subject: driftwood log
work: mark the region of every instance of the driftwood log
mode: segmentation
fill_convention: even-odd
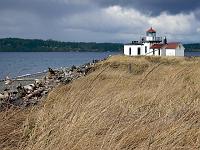
[[[38,89],[31,93],[25,96],[24,99],[26,100],[41,94],[45,89],[46,88],[41,88],[39,89]]]
[[[5,99],[5,95],[1,94],[0,95],[0,100],[1,100]]]
[[[4,92],[0,93],[0,111],[1,109],[1,105],[3,106],[5,102],[10,104],[11,105],[23,107],[28,107],[29,105],[33,105],[38,103],[41,99],[41,98],[49,93],[49,91],[58,85],[63,84],[67,84],[78,78],[87,74],[93,71],[94,71],[94,64],[99,61],[97,60],[93,60],[93,63],[88,63],[78,67],[74,66],[70,68],[63,68],[60,70],[53,70],[52,68],[48,68],[48,73],[47,71],[43,78],[39,79],[31,78],[31,76],[26,76],[12,79],[8,77],[7,76],[5,80],[0,80],[0,83],[4,81],[6,85],[10,86],[11,84],[12,86],[12,91],[9,89],[5,89]],[[20,81],[34,81],[30,84],[26,85],[22,85]],[[12,82],[19,82],[19,84],[16,88],[16,84],[12,84]],[[14,86],[15,89],[13,89]]]

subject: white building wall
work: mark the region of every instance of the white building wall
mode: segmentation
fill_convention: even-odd
[[[155,56],[161,56],[159,54],[159,50],[160,50],[160,54],[161,54],[161,50],[160,49],[155,49]]]
[[[180,49],[182,50],[179,49],[177,50],[176,51],[176,56],[184,56],[184,50]]]
[[[146,36],[146,40],[149,41],[153,41],[153,37],[151,36]]]
[[[144,55],[151,55],[149,54],[150,52],[150,43],[144,43]],[[145,47],[147,47],[147,52],[145,52]]]
[[[124,48],[124,53],[125,55],[134,56],[138,56],[138,48],[140,48],[140,55],[144,55],[144,49],[143,45],[125,45]],[[131,48],[131,52],[130,54],[130,50]]]
[[[176,52],[176,56],[180,56],[183,57],[184,55],[184,51],[185,49],[181,43],[180,47],[177,48],[175,54]]]
[[[154,49],[154,54],[152,53],[153,56],[158,56],[158,49]]]
[[[148,54],[147,52],[147,56],[149,56],[153,55],[153,49],[149,49]]]
[[[141,51],[141,55],[145,55],[145,49],[144,45],[140,45]],[[137,48],[136,46],[136,50],[137,52]]]
[[[166,49],[161,49],[161,56],[166,56]]]
[[[166,56],[176,56],[176,52],[175,54],[176,50],[174,49],[166,49]]]
[[[179,57],[184,57],[184,51],[185,49],[181,43],[176,49],[166,49],[166,56],[179,56],[177,57],[181,56]]]
[[[149,43],[143,43],[143,45],[137,44],[139,45],[131,45],[133,44],[128,45],[124,45],[124,53],[125,55],[134,56],[138,56],[138,48],[140,48],[140,55],[145,55],[150,56],[154,55],[154,56],[184,56],[184,51],[185,49],[181,43],[180,46],[177,47],[177,49],[161,49],[160,51],[160,55],[159,54],[159,49],[155,49],[155,53],[153,55],[153,49],[150,49],[151,44]],[[131,48],[131,52],[130,54],[130,50]]]
[[[124,45],[124,55],[129,55],[129,47],[131,46],[127,45]]]
[[[150,53],[147,55],[152,56],[161,56],[162,54],[162,50],[160,49],[153,49],[155,50],[151,49],[150,48]],[[160,55],[159,53],[160,50]],[[154,54],[153,52],[154,50]]]
[[[150,43],[144,43],[144,45],[125,45],[124,48],[124,54],[126,55],[130,55],[130,52],[129,52],[131,48],[131,56],[138,56],[138,49],[139,47],[141,51],[140,55],[145,55],[150,56],[154,55],[155,56],[159,56],[162,55],[162,50],[160,50],[160,55],[159,54],[159,50],[157,49],[155,49],[155,53],[153,55],[153,49],[150,49],[150,45],[151,47]]]

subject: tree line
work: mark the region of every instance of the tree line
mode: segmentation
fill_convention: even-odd
[[[4,39],[0,39],[0,52],[66,52],[75,51],[84,52],[88,51],[93,52],[98,52],[111,51],[116,52],[123,51],[123,45],[125,44],[119,43],[101,43],[91,42],[87,43],[83,42],[63,42],[51,40],[30,39],[10,38],[2,38]],[[200,51],[200,43],[195,43],[197,44],[184,44],[184,46],[186,49],[186,51]]]
[[[51,40],[46,40],[32,39],[28,39],[10,38],[3,38],[5,39],[0,39],[0,51],[9,52],[56,52],[81,51],[79,52],[90,51],[98,52],[105,51],[119,51],[123,50],[123,44],[117,43],[99,43],[91,42],[87,43],[83,42],[63,42]]]

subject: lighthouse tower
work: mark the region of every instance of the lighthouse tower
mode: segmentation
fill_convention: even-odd
[[[146,31],[146,36],[144,37],[142,37],[141,43],[142,43],[145,50],[145,55],[151,55],[152,50],[150,50],[150,47],[155,44],[158,44],[162,42],[162,37],[157,37],[156,33],[156,29],[155,31],[152,27]]]
[[[145,40],[146,38],[145,42],[149,42],[151,46],[153,44],[162,42],[162,37],[157,37],[156,35],[156,31],[151,27],[150,29],[146,31],[146,36]]]

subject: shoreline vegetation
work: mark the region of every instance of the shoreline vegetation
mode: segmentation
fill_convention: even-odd
[[[123,51],[123,43],[104,43],[88,42],[90,43],[82,42],[64,42],[52,40],[31,39],[30,39],[10,38],[4,38],[0,39],[0,52],[107,52],[105,51],[118,52]],[[200,52],[200,43],[194,43],[192,44],[184,44],[185,49],[186,47],[186,52]]]

